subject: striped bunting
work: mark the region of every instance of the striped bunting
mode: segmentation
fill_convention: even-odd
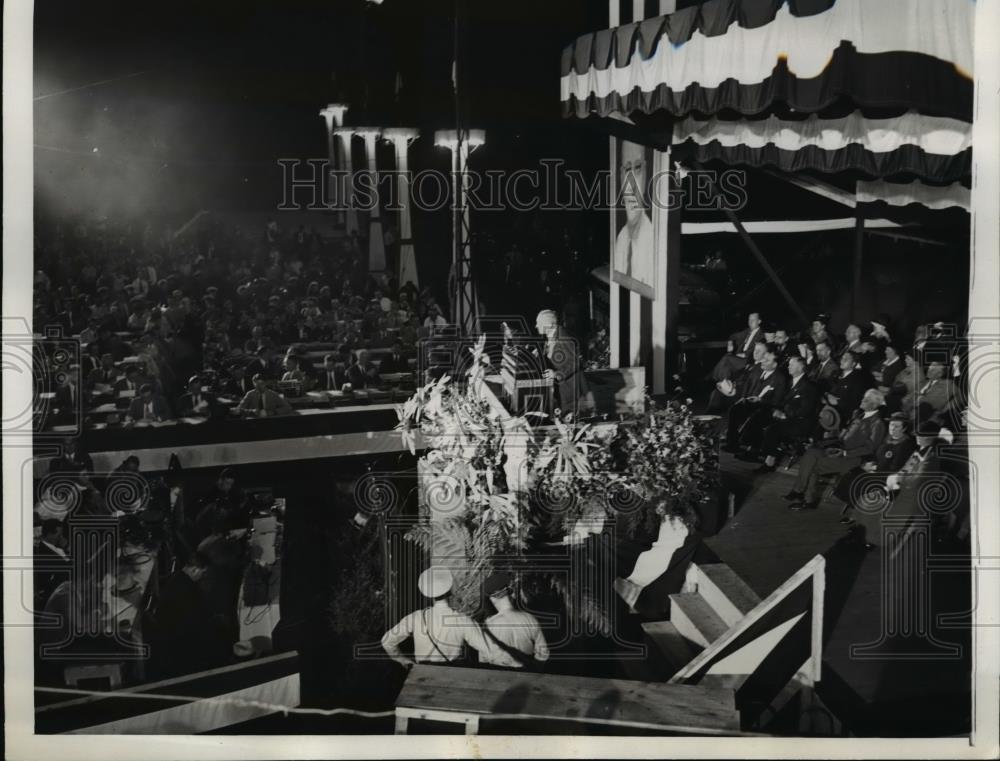
[[[846,98],[865,108],[909,108],[971,121],[972,99],[973,4],[967,0],[914,0],[898,3],[840,0],[814,15],[796,15],[790,6],[765,0],[713,0],[703,6],[733,6],[736,23],[718,24],[727,31],[707,37],[698,27],[688,36],[670,33],[678,13],[587,35],[563,51],[561,94],[565,115],[582,117],[597,114],[666,111],[680,116],[693,111],[712,115],[728,108],[743,114],[762,113],[778,102],[811,114]],[[760,19],[761,10],[775,9],[770,23],[745,27],[740,19]]]
[[[875,177],[911,175],[939,182],[952,182],[968,176],[971,171],[971,125],[960,120],[922,115],[912,111],[891,119],[871,119],[856,111],[840,119],[820,119],[814,114],[803,120],[782,120],[775,116],[759,120],[684,119],[673,126],[673,142],[679,154],[700,162],[719,160],[727,164],[757,167],[774,166],[785,172],[809,170],[825,172],[856,171]]]

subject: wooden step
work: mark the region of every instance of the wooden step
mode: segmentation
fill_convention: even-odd
[[[749,676],[749,674],[706,674],[697,683],[707,687],[713,687],[729,689],[736,693]]]
[[[706,647],[728,630],[729,626],[712,608],[700,594],[681,593],[670,595],[671,603],[671,612],[670,621],[683,637],[702,647]]]
[[[705,564],[696,566],[694,579],[698,592],[718,615],[730,626],[734,625],[761,602],[759,596],[726,564]]]
[[[702,649],[689,640],[682,636],[673,623],[666,621],[648,622],[642,624],[647,646],[651,649],[651,661],[659,666],[664,679],[667,679],[693,659]]]

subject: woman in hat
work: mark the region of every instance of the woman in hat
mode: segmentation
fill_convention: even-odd
[[[887,476],[900,470],[916,447],[914,440],[908,433],[909,423],[906,415],[900,412],[890,415],[886,435],[877,448],[872,458],[842,476],[835,487],[834,496],[845,503],[840,521],[844,524],[850,524],[854,522],[852,514],[857,503],[876,503],[885,498],[884,482]]]
[[[868,551],[883,543],[884,526],[900,537],[907,530],[912,519],[931,516],[927,505],[933,501],[935,508],[940,508],[939,502],[950,497],[943,474],[937,448],[941,427],[935,420],[919,421],[916,427],[916,446],[901,468],[887,477],[884,483],[889,498],[879,504],[865,507],[859,504],[856,518],[858,527],[854,534]],[[884,524],[883,518],[893,519],[892,523]],[[935,478],[940,481],[935,488]]]
[[[465,645],[469,645],[480,654],[489,654],[490,647],[480,627],[471,618],[452,609],[449,603],[449,597],[454,581],[452,574],[446,567],[432,565],[419,576],[418,585],[420,594],[434,601],[432,605],[410,613],[383,635],[381,642],[383,648],[393,660],[407,668],[416,663],[456,663],[463,659]],[[406,656],[400,649],[400,645],[409,637],[413,637],[413,658]]]

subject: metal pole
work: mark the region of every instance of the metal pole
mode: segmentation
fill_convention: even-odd
[[[864,219],[859,211],[855,219],[855,228],[853,262],[853,281],[851,297],[851,319],[855,322],[858,318],[858,310],[860,299],[860,293],[862,280],[863,260]]]
[[[464,288],[464,262],[463,231],[462,227],[464,200],[464,172],[466,168],[463,164],[464,139],[460,106],[459,66],[460,48],[460,8],[461,0],[454,1],[453,52],[453,80],[456,138],[455,154],[453,163],[456,169],[454,184],[454,232],[455,316],[456,328],[460,335],[464,332],[465,319]]]
[[[808,326],[809,322],[801,309],[767,259],[756,244],[734,212],[723,204],[723,209],[726,216],[736,229],[740,236],[777,288],[779,292],[790,307],[803,327]],[[706,174],[710,179],[711,188],[713,196],[717,194],[718,189],[712,174]],[[695,164],[697,169],[703,170],[702,166]]]

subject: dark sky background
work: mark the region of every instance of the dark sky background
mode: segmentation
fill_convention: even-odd
[[[425,132],[411,149],[411,168],[449,170],[449,152],[433,147],[432,130],[454,127],[454,96],[451,86],[454,0],[386,0],[379,6],[360,0],[174,0],[166,4],[116,0],[38,0],[35,5],[35,74],[36,210],[48,219],[83,213],[127,219],[181,223],[199,209],[274,210],[283,192],[278,158],[320,158],[326,155],[325,128],[317,111],[330,101],[349,101],[348,125],[418,126]],[[560,51],[577,36],[607,26],[607,0],[464,0],[460,58],[462,105],[468,125],[487,129],[487,143],[472,156],[473,169],[536,167],[541,158],[558,158],[585,172],[608,167],[607,135],[559,115]],[[606,262],[608,214],[596,212],[547,216],[487,213],[474,214],[473,228],[518,239],[525,227],[540,222],[558,233],[565,228],[590,238],[582,253],[594,263]],[[749,219],[838,215],[843,211],[812,208],[827,202],[765,178],[751,182]],[[760,242],[797,289],[816,284],[815,267],[800,268],[802,236],[773,236]],[[423,260],[448,259],[450,214],[415,214],[414,231]],[[703,244],[726,251],[732,266],[746,266],[749,280],[759,280],[762,274],[735,236],[692,236],[682,255],[698,259]],[[869,262],[885,261],[892,278],[900,272],[891,256],[921,254],[915,244],[877,242],[869,240]],[[850,251],[851,232],[826,236],[822,247]],[[921,299],[942,302],[931,283],[915,289]],[[832,309],[840,295],[811,299]],[[818,279],[839,291],[845,287],[825,275]],[[959,264],[956,282],[962,288],[964,265]],[[803,270],[800,283],[787,267]]]
[[[40,0],[35,5],[35,97],[36,164],[39,207],[64,212],[179,215],[201,208],[273,208],[282,190],[277,158],[325,156],[324,126],[317,111],[328,102],[342,100],[352,104],[347,123],[422,127],[426,137],[414,145],[412,163],[448,169],[448,152],[432,148],[431,130],[454,125],[454,96],[451,86],[454,0],[387,0],[380,6],[360,0],[269,0],[151,3],[98,0],[81,4]],[[488,143],[475,157],[484,166],[534,166],[540,157],[560,156],[579,168],[606,163],[606,140],[590,130],[564,122],[559,116],[559,60],[561,49],[579,35],[607,24],[605,0],[506,0],[490,2],[464,0],[460,58],[462,108],[470,125],[488,129]],[[110,79],[114,81],[59,94],[86,84]]]

